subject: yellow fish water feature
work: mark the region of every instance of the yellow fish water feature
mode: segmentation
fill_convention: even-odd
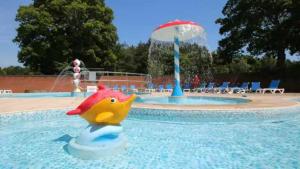
[[[83,102],[75,109],[66,113],[69,115],[79,115],[90,123],[92,124],[107,125],[105,124],[112,125],[116,125],[120,124],[120,122],[126,118],[130,109],[132,104],[136,97],[136,95],[134,94],[127,96],[120,92],[113,91],[104,87],[106,86],[98,85],[99,90],[89,97]]]

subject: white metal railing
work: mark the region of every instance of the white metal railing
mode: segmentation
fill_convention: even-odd
[[[82,72],[83,78],[81,78],[82,85],[86,86],[85,83],[99,83],[100,82],[112,84],[117,83],[121,83],[124,85],[128,86],[132,84],[132,83],[144,85],[150,84],[152,80],[151,75],[147,74],[140,73],[122,72],[105,71],[97,70],[91,71],[88,69],[89,71],[86,71]],[[92,75],[92,79],[89,78],[90,74]],[[116,77],[118,78],[113,78]]]

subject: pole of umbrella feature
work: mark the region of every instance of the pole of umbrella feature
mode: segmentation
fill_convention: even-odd
[[[180,43],[178,36],[175,36],[174,39],[174,71],[175,81],[175,85],[173,89],[172,96],[183,96],[183,94],[180,84],[180,61],[179,63],[180,55],[180,51],[179,47]],[[177,28],[176,28],[174,29],[179,29]]]

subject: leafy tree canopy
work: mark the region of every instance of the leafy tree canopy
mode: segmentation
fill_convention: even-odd
[[[259,55],[264,54],[273,56],[277,58],[277,66],[280,67],[284,66],[286,57],[284,53],[288,50],[291,54],[299,54],[300,50],[300,11],[300,0],[228,0],[222,12],[225,18],[219,18],[216,22],[221,25],[220,32],[224,37],[219,43],[220,54],[225,58],[227,62],[231,62],[234,56],[245,50],[254,55]]]
[[[139,43],[138,45],[134,46],[130,46],[126,44],[118,44],[116,49],[116,54],[118,57],[115,68],[116,71],[127,72],[143,73],[147,73],[148,50],[150,45],[150,41],[146,43]]]
[[[2,68],[0,66],[0,75],[31,75],[35,73],[31,72],[30,73],[30,69],[26,67],[14,66],[11,66]]]
[[[82,60],[87,67],[100,67],[111,70],[117,59],[113,52],[117,40],[116,27],[112,24],[113,16],[113,11],[105,5],[104,0],[34,0],[33,3],[27,6],[21,6],[18,10],[16,19],[20,24],[17,30],[17,35],[14,40],[21,47],[18,56],[19,62],[23,63],[25,66],[29,66],[32,70],[46,74],[51,74],[59,72],[63,66],[71,62],[75,58]]]

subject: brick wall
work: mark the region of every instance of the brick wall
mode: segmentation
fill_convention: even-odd
[[[72,76],[63,76],[58,78],[58,76],[0,76],[0,89],[11,89],[14,93],[27,92],[34,92],[32,91],[41,92],[69,92],[73,90]],[[110,86],[108,87],[113,87],[113,85],[120,85],[118,86],[125,85],[128,87],[133,84],[138,88],[144,88],[146,85],[146,80],[144,76],[102,76],[98,78],[99,82],[103,84]],[[96,83],[87,81],[82,81],[81,87],[85,88],[88,85],[97,85]]]
[[[71,91],[73,87],[71,81],[72,77],[64,77],[62,78],[62,82],[57,81],[57,84],[54,86],[57,76],[0,76],[0,89],[9,89],[16,93],[30,91],[45,91],[45,92],[53,90],[54,91],[61,91],[59,92],[66,91]]]

